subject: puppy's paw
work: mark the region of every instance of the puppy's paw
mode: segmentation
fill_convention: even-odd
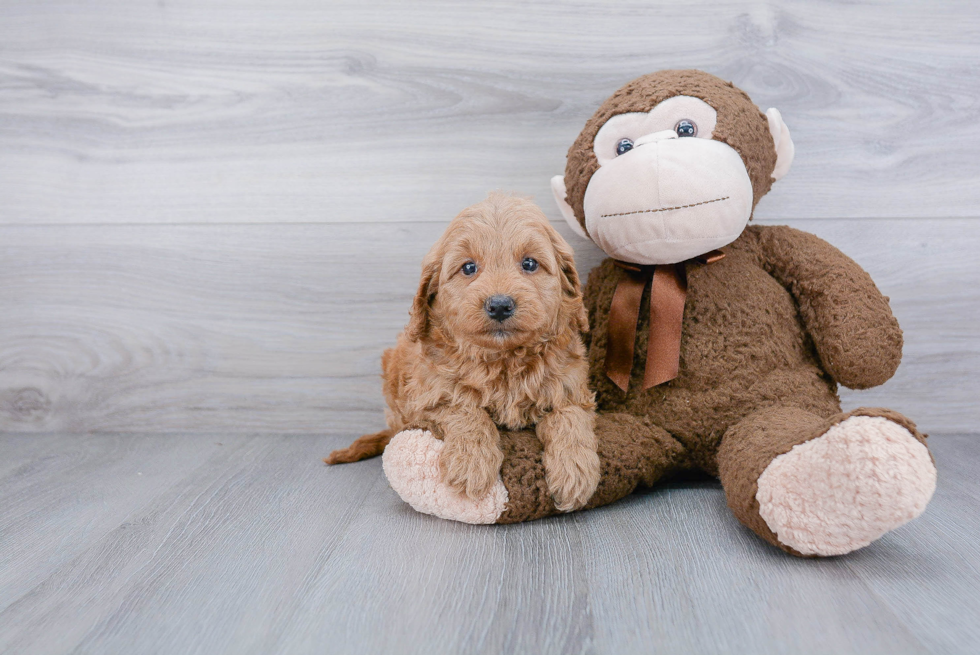
[[[440,467],[444,483],[460,493],[464,493],[473,500],[477,500],[485,496],[497,481],[503,458],[503,453],[497,444],[490,442],[472,441],[457,439],[445,441],[440,458]]]
[[[596,489],[600,478],[600,464],[598,454],[586,446],[576,445],[562,448],[546,448],[543,457],[547,485],[558,509],[565,512],[580,509],[589,501]]]

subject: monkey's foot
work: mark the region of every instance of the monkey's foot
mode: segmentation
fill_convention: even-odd
[[[440,518],[475,524],[494,524],[506,508],[508,493],[499,477],[489,492],[477,501],[457,492],[442,482],[439,464],[439,458],[444,444],[428,431],[416,429],[403,431],[394,436],[385,448],[382,458],[384,471],[390,485],[401,498],[419,512],[433,515]]]
[[[798,445],[772,461],[759,477],[757,496],[760,515],[782,543],[805,555],[841,555],[862,547],[921,514],[932,496],[936,485],[936,470],[927,448],[903,427],[882,417],[851,416],[816,438]]]

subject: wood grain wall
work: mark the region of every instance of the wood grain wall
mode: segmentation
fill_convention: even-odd
[[[757,221],[793,224],[830,240],[871,270],[906,330],[906,357],[898,376],[880,389],[844,395],[846,405],[883,404],[907,412],[928,432],[974,432],[980,418],[980,262],[980,9],[973,1],[957,2],[493,2],[329,2],[325,0],[172,2],[7,0],[0,7],[0,431],[250,432],[355,433],[382,425],[378,356],[404,322],[422,255],[454,213],[495,187],[530,194],[559,222],[547,185],[580,127],[605,96],[628,79],[661,68],[694,66],[733,80],[761,106],[780,108],[798,146],[794,168],[758,206]],[[586,271],[602,254],[561,227]]]

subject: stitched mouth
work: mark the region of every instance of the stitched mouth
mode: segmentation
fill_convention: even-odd
[[[725,196],[710,200],[679,206],[644,210],[640,210],[625,212],[606,214],[600,215],[601,218],[621,216],[642,214],[645,213],[654,213],[670,211],[694,207],[727,200],[731,197],[729,196]]]

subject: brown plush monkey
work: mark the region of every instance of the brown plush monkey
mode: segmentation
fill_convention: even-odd
[[[693,469],[719,476],[734,515],[766,541],[797,555],[837,555],[859,548],[922,513],[935,488],[936,471],[924,437],[908,419],[890,410],[865,408],[842,414],[837,387],[869,388],[891,378],[901,359],[902,333],[887,303],[867,273],[837,249],[813,235],[787,227],[746,226],[758,201],[788,169],[794,153],[789,132],[775,108],[763,115],[743,91],[703,71],[660,71],[634,80],[613,94],[594,114],[568,152],[566,175],[553,180],[556,199],[573,230],[597,243],[610,257],[590,273],[584,296],[593,331],[588,335],[590,373],[600,410],[597,429],[603,477],[588,507],[610,503],[673,472]],[[505,457],[498,486],[480,502],[457,496],[440,482],[437,464],[441,443],[422,430],[398,434],[385,452],[384,468],[394,489],[417,510],[467,522],[510,523],[557,514],[545,482],[540,445],[530,435],[500,434]]]

